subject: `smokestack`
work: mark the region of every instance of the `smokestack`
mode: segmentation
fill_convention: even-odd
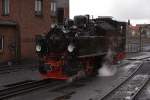
[[[130,19],[128,19],[128,25],[130,25]]]

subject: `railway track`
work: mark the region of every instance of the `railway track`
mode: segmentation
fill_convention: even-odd
[[[149,100],[150,98],[150,91],[149,93],[150,87],[149,88],[150,84],[150,80],[145,87],[144,85],[144,87],[141,91],[141,92],[138,93],[134,100]]]
[[[14,66],[1,66],[0,69],[0,74],[9,73],[10,72],[17,71],[23,69],[23,67],[20,67],[16,66],[18,67]]]
[[[61,81],[56,81],[52,80],[54,81],[50,80],[43,80],[39,81],[35,81],[22,84],[18,85],[11,86],[5,89],[1,90],[0,91],[0,100],[10,98],[11,97],[20,95],[26,93],[40,89],[46,87],[51,86],[52,87],[59,84],[60,82]]]
[[[117,86],[110,91],[105,95],[103,97],[99,98],[91,99],[94,100],[135,100],[135,98],[137,95],[145,86],[149,80],[150,78],[148,74],[138,74],[135,72],[139,71],[143,64],[141,64],[139,68],[132,73],[134,74],[132,74],[125,80]]]
[[[140,69],[140,68],[143,64],[141,64],[140,63],[139,68],[136,69],[131,76],[127,78],[127,79],[114,89],[108,93],[108,94],[103,97],[102,98],[101,100],[118,100],[122,99],[129,100],[133,100],[136,96],[142,89],[146,84],[149,79],[149,76],[147,75],[138,75],[138,76],[134,74]],[[65,83],[60,85],[60,81],[53,81],[53,82],[50,80],[43,80],[45,81],[41,80],[43,81],[38,81],[28,82],[24,84],[11,86],[3,90],[0,90],[0,100],[2,99],[6,99],[11,97],[20,95],[21,94],[27,93],[31,91],[32,91],[49,86],[53,88],[52,90],[60,89],[60,88],[68,86],[68,84],[65,84]],[[132,84],[137,83],[139,84],[134,85]],[[92,99],[92,100],[96,100],[95,99]],[[56,85],[59,84],[59,86]],[[96,99],[97,100],[99,100],[100,99]],[[129,89],[132,88],[131,90]],[[56,87],[58,88],[55,88]]]
[[[111,88],[110,89],[110,90],[105,92],[105,93],[101,95],[102,94],[99,94],[95,97],[94,98],[90,98],[89,100],[125,100],[127,99],[118,98],[120,99],[115,98],[115,99],[114,98],[110,98],[109,97],[113,95],[115,91],[116,91],[127,82],[138,73],[138,71],[142,70],[142,67],[144,63],[144,62],[143,60],[140,64],[140,62],[135,60],[134,62],[135,62],[133,69],[131,66],[131,68],[128,72],[130,73],[126,73],[130,75],[124,76],[119,79],[123,80],[121,81],[115,85]],[[132,69],[132,74],[131,72]],[[109,99],[107,99],[108,97]]]
[[[9,73],[9,72],[13,72],[25,69],[30,69],[28,68],[32,69],[36,68],[37,65],[15,65],[11,66],[5,65],[4,66],[0,66],[0,74]]]
[[[131,78],[119,87],[115,89],[110,93],[102,98],[101,100],[135,100],[135,98],[137,95],[143,88],[147,83],[149,80],[149,76],[147,75],[137,75]]]

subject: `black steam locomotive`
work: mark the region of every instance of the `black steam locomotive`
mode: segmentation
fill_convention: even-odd
[[[113,51],[114,53],[112,54],[114,59],[113,62],[116,62],[123,59],[125,56],[125,40],[126,26],[126,22],[120,22],[113,20],[109,17],[101,17],[94,19],[90,19],[88,14],[84,16],[76,16],[75,15],[74,20],[65,20],[63,25],[56,25],[51,28],[51,29],[47,34],[38,36],[36,40],[36,51],[40,59],[39,70],[39,71],[45,78],[66,79],[70,77],[74,76],[78,77],[79,74],[90,75],[97,73],[98,68],[101,66],[101,62],[103,61],[109,50]]]

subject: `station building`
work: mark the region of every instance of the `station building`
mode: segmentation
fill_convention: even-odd
[[[69,18],[69,0],[0,0],[0,63],[6,62],[11,60],[18,61],[25,59],[36,59],[37,57],[35,51],[35,37],[40,34],[45,33],[46,33],[50,30],[50,26],[53,24],[59,23],[63,23],[64,19],[65,18]]]

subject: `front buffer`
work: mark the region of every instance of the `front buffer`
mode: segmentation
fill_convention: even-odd
[[[40,64],[39,67],[39,71],[44,78],[45,79],[49,78],[54,79],[63,80],[67,80],[71,78],[78,79],[80,79],[82,77],[88,76],[93,74],[95,60],[92,58],[83,58],[79,60],[81,62],[76,61],[75,63],[75,61],[71,61],[67,62],[63,60],[56,60],[52,59],[45,62],[47,63]]]

